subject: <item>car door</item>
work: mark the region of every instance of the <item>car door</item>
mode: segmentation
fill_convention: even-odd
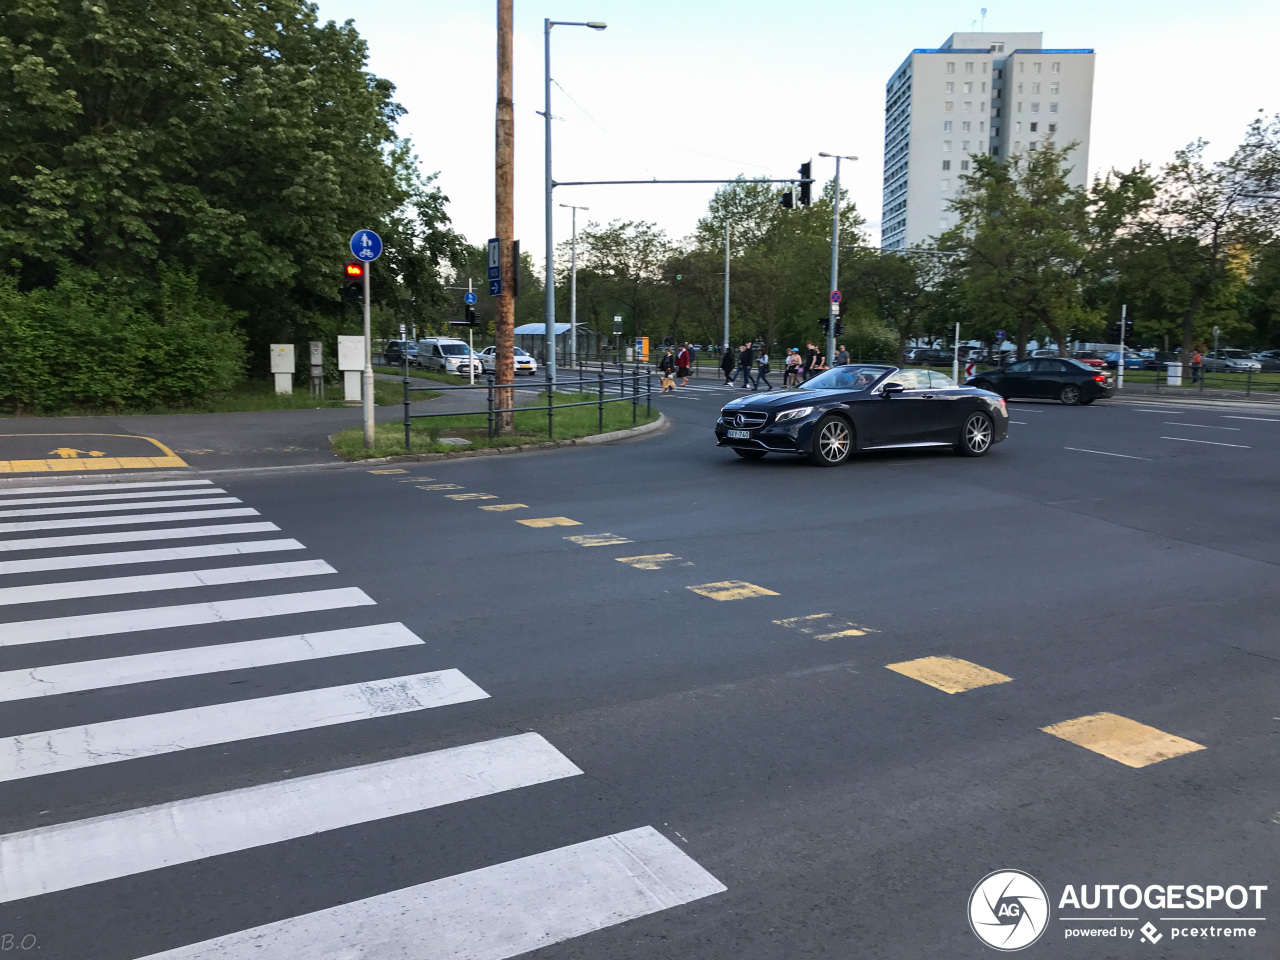
[[[997,383],[998,390],[1004,397],[1028,397],[1033,396],[1033,376],[1037,361],[1027,359],[1010,364],[1003,372]]]
[[[915,370],[901,370],[886,381],[886,385],[892,383],[902,384],[904,390],[900,393],[878,391],[875,395],[854,404],[855,419],[860,433],[860,446],[868,447],[921,442],[930,439],[935,408],[932,393],[928,388],[927,371]]]
[[[1074,382],[1073,378],[1068,376],[1068,365],[1060,359],[1039,359],[1034,361],[1036,366],[1031,378],[1031,391],[1030,396],[1043,399],[1057,398],[1061,391],[1062,386],[1068,381]]]

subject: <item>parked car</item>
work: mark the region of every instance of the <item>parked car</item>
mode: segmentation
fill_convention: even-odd
[[[400,366],[404,365],[406,349],[408,354],[408,362],[410,366],[418,366],[418,351],[417,342],[410,340],[389,340],[385,345],[382,352],[384,364]]]
[[[483,374],[483,366],[479,358],[464,341],[451,338],[429,338],[418,341],[418,364],[426,369],[436,370],[467,377],[471,372]]]
[[[1142,369],[1142,356],[1136,351],[1125,350],[1124,366],[1126,370],[1134,369],[1132,370]],[[1103,357],[1106,367],[1110,369],[1118,369],[1120,355],[1119,351],[1111,351],[1104,354]]]
[[[1227,348],[1223,348],[1204,355],[1203,359],[1204,371],[1209,372],[1248,373],[1259,373],[1263,371],[1261,363],[1244,350]]]
[[[965,384],[997,393],[1006,398],[1056,399],[1067,405],[1087,405],[1111,395],[1108,377],[1083,363],[1069,359],[1032,358],[1016,362],[1002,369],[980,373],[968,379]]]
[[[1070,354],[1070,358],[1074,359],[1087,365],[1098,369],[1102,369],[1106,367],[1106,361],[1101,355],[1093,351],[1075,351]]]
[[[514,356],[514,370],[515,374],[526,373],[531,376],[537,373],[537,361],[518,346],[513,348]],[[480,352],[479,357],[481,361],[483,371],[487,373],[496,373],[496,346],[491,345]]]
[[[807,381],[799,390],[733,399],[723,408],[715,426],[717,446],[728,447],[743,459],[759,459],[770,453],[801,455],[822,466],[835,466],[845,461],[853,451],[901,447],[947,447],[964,456],[980,456],[1007,437],[1009,419],[1003,400],[995,394],[969,386],[959,386],[949,377],[933,370],[910,370],[884,365],[851,364],[833,368]]]
[[[928,364],[932,366],[950,366],[954,360],[952,351],[939,348],[921,348],[915,350],[910,362],[917,365]]]
[[[1272,350],[1252,353],[1253,359],[1257,360],[1261,365],[1261,372],[1267,373],[1276,372],[1280,372],[1280,351]]]
[[[1029,354],[1029,357],[1034,358],[1050,358],[1057,357],[1060,355],[1057,349],[1042,348],[1036,350]]]

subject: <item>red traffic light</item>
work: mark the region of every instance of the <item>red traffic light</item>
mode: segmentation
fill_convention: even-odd
[[[358,262],[350,262],[346,264],[345,271],[348,277],[358,278],[364,276],[364,268],[362,264]]]

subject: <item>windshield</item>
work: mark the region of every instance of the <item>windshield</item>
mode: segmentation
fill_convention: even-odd
[[[514,355],[520,357],[525,357],[529,356],[523,349],[516,347],[514,350]]]
[[[822,373],[804,382],[803,389],[807,390],[818,389],[859,390],[869,387],[893,368],[883,366],[843,365]]]
[[[1220,351],[1225,358],[1232,359],[1252,359],[1251,355],[1242,350],[1236,349],[1228,349]]]
[[[442,353],[447,356],[464,356],[468,354],[468,349],[465,344],[443,343],[438,345]]]

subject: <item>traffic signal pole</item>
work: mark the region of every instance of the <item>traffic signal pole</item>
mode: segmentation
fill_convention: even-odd
[[[364,445],[366,450],[373,448],[375,440],[374,435],[374,378],[371,359],[372,354],[371,346],[370,280],[372,261],[363,263],[363,332],[365,344],[365,362],[363,374],[363,397]],[[407,344],[405,350],[407,356]]]
[[[1126,334],[1125,325],[1127,313],[1127,304],[1122,304],[1122,309],[1119,330],[1119,361],[1117,367],[1117,389],[1123,390],[1124,382],[1125,354],[1125,346]]]
[[[724,328],[723,335],[725,348],[729,350],[730,344],[730,249],[730,225],[726,220],[725,231],[725,259],[724,282]]]

